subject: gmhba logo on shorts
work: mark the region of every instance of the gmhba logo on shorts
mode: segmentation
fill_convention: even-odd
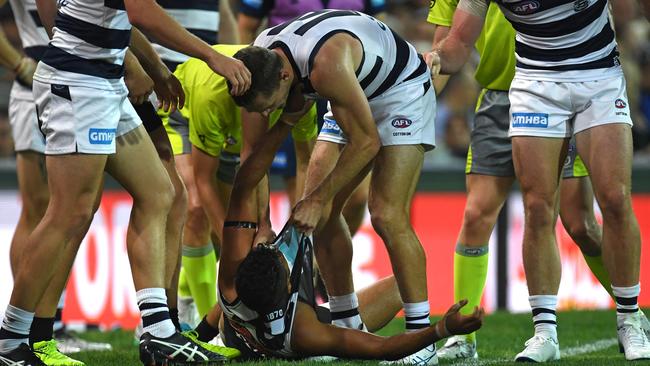
[[[391,123],[393,127],[401,129],[406,128],[407,128],[412,125],[412,121],[408,119],[404,118],[396,118]]]
[[[544,113],[512,113],[512,127],[523,127],[544,128],[548,128],[548,114]]]
[[[110,145],[113,141],[115,137],[116,129],[109,129],[93,128],[89,128],[89,140],[90,144]]]

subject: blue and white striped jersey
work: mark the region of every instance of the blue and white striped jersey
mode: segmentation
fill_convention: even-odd
[[[123,62],[130,41],[131,27],[125,8],[123,0],[58,0],[58,11],[53,32],[53,37],[37,69],[35,79],[43,82],[87,86],[112,90],[122,90],[124,86],[123,77],[124,71]]]
[[[25,54],[35,60],[39,62],[49,42],[49,38],[45,29],[43,26],[37,11],[35,0],[10,0],[10,4]]]
[[[219,0],[156,0],[167,12],[172,17],[191,33],[195,35],[207,43],[213,45],[218,43],[218,32],[220,21],[219,4]],[[169,49],[156,43],[154,39],[154,47],[163,60],[173,72],[177,65],[189,59],[189,57],[181,53]]]
[[[308,13],[294,20],[286,22],[264,31],[255,40],[254,45],[269,48],[281,48],[290,60],[297,76],[303,80],[305,94],[310,97],[317,97],[309,79],[316,54],[327,40],[338,33],[346,33],[359,40],[363,47],[363,58],[356,72],[358,80],[366,96],[370,100],[384,93],[394,86],[422,75],[428,72],[427,66],[411,44],[405,41],[382,22],[368,15],[353,10],[323,10]]]
[[[515,48],[517,61],[516,68],[516,77],[550,81],[584,81],[607,78],[622,73],[619,63],[617,46],[609,12],[608,0],[494,0],[499,6],[516,31]],[[480,6],[487,8],[486,0],[461,0],[460,8],[463,1],[474,2],[471,6],[481,2]]]

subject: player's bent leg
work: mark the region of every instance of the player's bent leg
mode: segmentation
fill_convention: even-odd
[[[590,173],[596,199],[600,206],[603,217],[603,236],[602,251],[605,264],[610,276],[617,309],[618,336],[621,351],[625,352],[626,359],[631,360],[650,358],[650,344],[642,326],[642,317],[638,309],[640,253],[640,236],[638,224],[631,205],[631,166],[632,146],[630,125],[623,123],[599,125],[579,132],[576,136],[578,148]]]
[[[396,315],[402,307],[401,299],[394,275],[384,278],[365,288],[357,291],[357,295],[359,302],[359,311],[369,332],[375,332],[387,325]]]
[[[19,151],[16,155],[16,172],[18,180],[18,186],[21,196],[22,207],[18,222],[15,229],[10,248],[10,260],[12,272],[15,276],[20,257],[24,251],[23,244],[26,242],[29,235],[41,220],[46,211],[49,199],[49,191],[47,185],[47,176],[45,168],[45,156],[41,153],[33,151]]]
[[[587,264],[595,276],[606,290],[611,294],[611,282],[603,261],[601,248],[602,236],[602,230],[595,217],[593,208],[594,200],[592,187],[588,176],[583,177],[565,178],[561,181],[560,198],[560,216],[563,225],[569,235],[579,247]]]
[[[526,342],[526,348],[516,356],[515,361],[531,361],[540,362],[559,359],[559,348],[557,340],[556,319],[557,295],[561,273],[560,258],[555,238],[556,206],[561,167],[563,163],[568,142],[564,139],[521,136],[516,136],[512,138],[513,144],[513,159],[523,196],[525,213],[525,223],[523,249],[524,266],[530,295],[529,300],[532,309],[535,328],[535,335]]]
[[[368,200],[371,178],[370,173],[358,186],[349,198],[344,208],[343,213],[351,235],[353,238],[363,223],[365,216]]]
[[[149,135],[153,143],[159,158],[163,165],[173,185],[175,194],[167,219],[165,238],[166,246],[166,258],[165,263],[166,273],[165,278],[167,299],[170,310],[171,319],[179,331],[180,327],[178,316],[178,286],[181,258],[181,237],[184,224],[186,219],[187,206],[187,193],[184,185],[176,169],[172,148],[168,137],[161,123],[159,127],[149,131]]]

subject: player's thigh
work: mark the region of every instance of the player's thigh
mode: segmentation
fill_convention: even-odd
[[[149,205],[158,205],[167,210],[173,199],[174,189],[170,178],[160,160],[152,142],[135,111],[129,102],[125,100],[122,106],[120,122],[117,133],[117,152],[109,157],[107,164],[107,170],[115,179],[119,181],[135,200],[146,200]]]
[[[582,158],[589,172],[597,198],[599,193],[613,189],[623,189],[622,193],[629,193],[631,181],[632,138],[630,125],[623,123],[615,123],[597,126],[583,131],[576,135],[576,142]]]
[[[568,139],[527,136],[516,136],[512,138],[513,148],[513,158],[517,177],[524,196],[531,194],[546,200],[554,200],[556,196],[557,190],[567,148]]]
[[[369,198],[369,207],[371,214],[379,212],[385,214],[387,210],[391,210],[394,214],[400,215],[404,214],[408,217],[410,209],[411,200],[419,179],[424,156],[424,147],[420,145],[395,145],[393,146],[383,146],[380,150],[375,159]]]

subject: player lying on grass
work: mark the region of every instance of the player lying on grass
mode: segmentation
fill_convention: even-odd
[[[359,330],[333,326],[326,323],[329,314],[314,304],[311,267],[312,249],[311,240],[289,224],[272,244],[253,246],[256,229],[255,188],[270,166],[274,155],[302,111],[282,114],[280,121],[265,135],[265,143],[258,145],[252,154],[242,165],[237,175],[223,232],[223,240],[218,282],[221,303],[225,316],[224,329],[225,341],[228,346],[240,349],[245,357],[271,356],[289,358],[328,355],[346,358],[396,360],[416,352],[434,342],[456,334],[465,334],[480,329],[484,311],[477,307],[471,315],[463,316],[458,311],[467,301],[462,301],[452,306],[440,321],[420,330],[388,337],[382,337]],[[375,327],[393,317],[400,304],[397,296],[378,296],[377,300],[362,308],[362,315],[368,324]],[[390,286],[387,279],[378,286]],[[392,283],[392,293],[396,295],[396,286]],[[386,304],[390,298],[394,304]],[[297,109],[289,107],[284,111]]]

